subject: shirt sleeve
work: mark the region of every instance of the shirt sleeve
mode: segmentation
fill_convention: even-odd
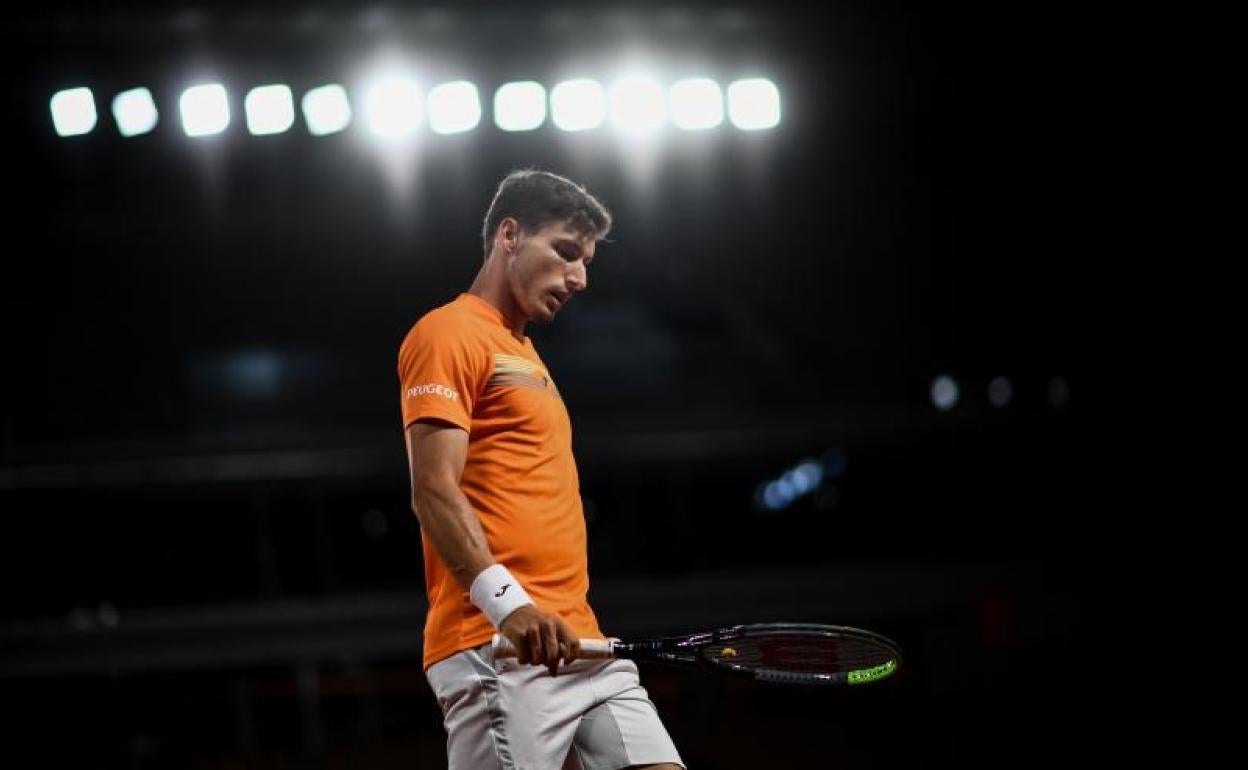
[[[472,410],[484,369],[479,356],[475,356],[467,331],[433,317],[426,317],[416,324],[403,342],[399,352],[398,372],[401,388],[400,393],[404,430],[419,419],[431,418],[447,422],[470,432]]]

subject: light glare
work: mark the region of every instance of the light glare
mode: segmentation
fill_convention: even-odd
[[[153,130],[158,121],[158,112],[151,93],[148,88],[135,88],[120,93],[112,100],[112,112],[119,131],[124,138],[145,134]]]
[[[386,138],[399,138],[413,135],[423,120],[423,102],[421,89],[414,80],[401,76],[382,79],[368,89],[365,99],[365,116],[370,129],[376,135]]]
[[[244,104],[247,126],[250,133],[254,135],[266,135],[282,133],[288,130],[294,123],[293,97],[289,87],[281,84],[254,87],[245,97]]]
[[[743,130],[760,130],[772,128],[780,123],[780,100],[777,88],[771,81],[764,79],[743,79],[733,83],[727,88],[729,118],[735,126]]]
[[[51,99],[50,107],[55,130],[59,136],[65,137],[85,134],[93,130],[97,121],[97,114],[92,91],[86,86],[58,91]]]
[[[673,84],[669,92],[671,121],[679,128],[687,131],[712,129],[722,124],[724,117],[723,95],[719,86],[715,81],[704,78],[689,78]]]
[[[594,129],[602,125],[606,116],[606,98],[602,86],[596,81],[589,79],[576,79],[559,83],[551,92],[551,112],[552,120],[557,127],[565,131],[574,132]]]
[[[179,108],[185,133],[191,137],[201,137],[220,133],[228,127],[230,120],[230,113],[227,94],[223,84],[206,84],[185,89],[179,101]]]
[[[465,132],[474,128],[479,124],[481,116],[481,107],[476,86],[468,81],[455,81],[442,84],[431,90],[428,99],[428,107],[430,127],[435,133],[448,134]]]
[[[301,103],[302,110],[309,132],[315,136],[322,136],[343,131],[351,122],[352,112],[346,91],[340,84],[330,84],[312,89],[305,94]]]
[[[499,87],[494,96],[494,120],[499,129],[512,132],[534,130],[542,125],[546,118],[546,90],[541,84],[532,81],[509,82]]]
[[[620,79],[611,86],[609,98],[612,123],[619,129],[629,133],[647,133],[655,131],[662,126],[666,119],[666,107],[664,90],[658,82],[650,78],[637,76]]]

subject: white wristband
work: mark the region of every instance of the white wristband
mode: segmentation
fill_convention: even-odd
[[[496,628],[500,627],[503,620],[515,610],[522,606],[533,603],[520,584],[502,564],[494,564],[479,573],[472,583],[470,590],[470,598],[473,604],[482,610]]]

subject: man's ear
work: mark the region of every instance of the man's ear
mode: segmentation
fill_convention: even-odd
[[[515,219],[509,218],[505,218],[502,222],[499,228],[499,235],[501,239],[504,250],[509,254],[514,254],[518,244],[519,234],[519,224]]]

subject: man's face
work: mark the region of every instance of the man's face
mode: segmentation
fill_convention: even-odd
[[[528,319],[540,323],[550,323],[573,293],[584,290],[588,285],[587,269],[595,253],[596,243],[593,237],[581,233],[561,221],[545,225],[534,234],[517,233],[515,252],[508,264],[508,275],[513,294],[519,307]]]

